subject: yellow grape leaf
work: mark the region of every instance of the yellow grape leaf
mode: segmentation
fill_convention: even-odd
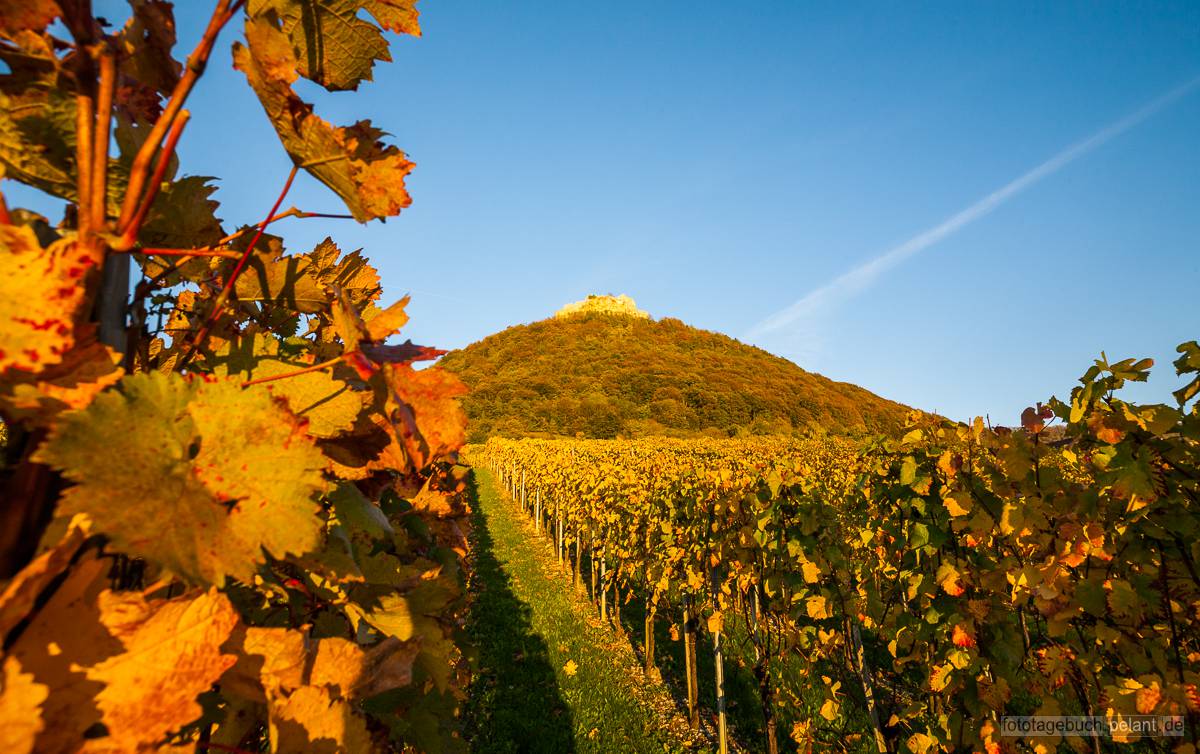
[[[27,754],[33,750],[37,736],[46,727],[42,715],[41,705],[49,697],[49,688],[35,681],[32,674],[23,672],[19,661],[11,656],[4,659],[0,678],[4,682],[0,686],[0,750],[10,754]]]
[[[418,12],[415,7],[417,0],[363,0],[361,4],[376,20],[384,28],[394,32],[420,36],[421,32],[418,21]]]
[[[434,480],[431,476],[425,483],[417,495],[410,500],[415,510],[437,516],[449,516],[455,513],[453,502],[454,496],[451,492],[435,489],[433,485]]]
[[[0,645],[10,631],[31,613],[43,590],[55,580],[65,570],[85,539],[84,533],[76,527],[70,527],[62,540],[52,548],[41,554],[17,573],[0,594]]]
[[[88,514],[96,531],[108,535],[121,551],[148,559],[193,582],[222,584],[229,575],[247,582],[265,558],[264,551],[278,557],[309,552],[319,544],[322,526],[315,498],[329,487],[321,475],[326,460],[305,434],[302,422],[260,386],[243,389],[238,380],[187,378],[151,372],[123,378],[117,391],[104,392],[85,410],[66,414],[35,458],[58,469],[75,484],[63,493],[59,515]]]
[[[27,377],[21,372],[13,372],[7,385],[0,387],[0,407],[4,408],[10,418],[21,419],[42,425],[48,424],[64,410],[84,408],[104,389],[116,383],[125,373],[119,365],[122,357],[119,353],[95,340],[94,335],[79,335],[76,344],[64,354],[61,362]]]
[[[151,751],[170,733],[198,718],[202,710],[195,696],[208,690],[234,658],[218,650],[239,618],[225,596],[214,591],[196,591],[171,599],[146,600],[139,592],[110,592],[108,574],[113,563],[90,550],[75,557],[75,562],[28,620],[21,633],[10,637],[9,657],[16,659],[23,669],[51,691],[42,704],[42,716],[46,724],[36,740],[35,751],[79,752],[88,737],[88,751]],[[84,734],[102,724],[108,735],[99,739]]]
[[[350,752],[366,754],[377,750],[367,729],[365,721],[346,700],[337,697],[326,687],[302,686],[290,694],[280,693],[271,694],[268,702],[271,749],[272,753],[291,754],[298,751],[307,754],[340,754]]]
[[[74,241],[64,240],[56,242],[47,249],[41,247],[32,229],[28,226],[0,225],[0,376],[16,371],[37,373],[52,365],[58,364],[75,343],[76,322],[83,314],[79,310],[85,299],[85,279],[95,263]]]
[[[810,561],[805,561],[801,566],[802,577],[806,583],[815,583],[819,581],[821,573],[820,567]]]
[[[1162,696],[1162,690],[1157,679],[1152,684],[1142,687],[1135,692],[1135,707],[1140,714],[1147,715],[1152,714],[1158,706]]]
[[[966,496],[960,495],[944,497],[943,502],[949,515],[952,517],[966,516],[970,513],[973,507],[973,502]]]
[[[166,734],[201,716],[202,710],[195,697],[208,690],[236,659],[219,651],[239,619],[227,597],[213,589],[190,596],[166,600],[146,601],[138,592],[101,593],[99,603],[101,623],[122,643],[125,651],[86,670],[87,678],[105,685],[95,697],[111,742],[121,751],[138,751],[163,739]]]
[[[819,620],[831,617],[827,604],[827,599],[823,596],[814,596],[807,599],[806,604],[806,610],[809,617],[815,620]]]
[[[365,120],[351,126],[335,128],[314,114],[310,105],[299,98],[291,88],[300,66],[286,34],[265,17],[251,17],[246,22],[245,33],[248,46],[234,44],[234,63],[246,76],[274,126],[284,147],[295,162],[339,195],[358,222],[397,215],[412,202],[403,183],[413,166],[402,151],[393,146],[386,146],[379,140],[383,133]]]
[[[935,749],[937,745],[936,739],[926,734],[919,732],[915,732],[906,741],[907,748],[914,754],[927,754],[931,749]]]
[[[181,77],[182,67],[170,53],[176,41],[174,17],[170,7],[161,3],[131,3],[132,14],[118,36],[116,42],[121,53],[120,58],[121,73],[168,97]],[[196,245],[205,244],[209,240],[198,240]]]
[[[215,214],[220,204],[209,197],[217,191],[216,178],[203,176],[186,176],[172,182],[164,183],[153,203],[151,211],[138,236],[139,243],[144,247],[193,248],[217,244],[226,234]],[[197,257],[183,263],[181,269],[191,279],[190,273],[199,272],[212,258]],[[148,4],[134,5],[134,9],[140,9],[156,7]]]
[[[723,629],[724,617],[722,611],[717,610],[713,612],[707,619],[707,628],[710,634],[715,634],[720,633]]]
[[[312,685],[325,685],[337,689],[342,696],[352,699],[367,698],[411,683],[413,664],[418,652],[418,646],[412,642],[406,643],[390,636],[366,649],[347,639],[332,637],[313,641],[315,645],[309,680]]]
[[[949,685],[953,668],[950,664],[934,665],[930,672],[929,681],[931,690],[935,692],[941,692]]]
[[[362,615],[363,620],[378,630],[402,641],[407,641],[415,636],[416,630],[414,616],[408,598],[398,594],[391,594],[378,599],[379,606]]]
[[[965,586],[963,583],[962,576],[954,566],[948,562],[941,564],[937,570],[936,578],[937,582],[946,594],[957,597],[965,594]]]
[[[834,698],[826,699],[819,710],[820,716],[826,720],[831,722],[837,719],[840,711],[840,705]]]
[[[567,676],[573,677],[576,675],[578,667],[574,660],[570,660],[562,667]]]
[[[407,322],[409,318],[405,311],[410,297],[406,296],[385,309],[364,312],[363,316],[366,323],[370,339],[376,341],[381,341],[400,330]]]
[[[250,627],[236,632],[227,646],[237,655],[237,663],[222,677],[222,686],[245,698],[261,702],[277,691],[290,692],[305,686],[327,686],[346,699],[366,698],[411,683],[413,665],[418,649],[414,642],[405,643],[391,636],[365,649],[351,640],[336,637],[311,639],[301,632],[288,629]]]
[[[29,617],[21,633],[8,636],[8,655],[18,661],[24,672],[33,674],[37,682],[49,688],[51,693],[42,703],[41,717],[48,723],[38,735],[35,751],[73,752],[79,749],[85,730],[100,723],[100,713],[96,706],[95,695],[104,687],[86,677],[86,668],[120,653],[122,647],[99,622],[98,595],[107,588],[110,561],[97,557],[92,550],[81,555],[53,590],[46,590],[44,601]]]
[[[284,400],[293,413],[308,421],[306,432],[313,437],[328,438],[351,430],[370,396],[369,392],[352,389],[348,383],[334,377],[332,368],[298,374],[293,374],[312,365],[296,358],[283,355],[277,340],[259,333],[254,333],[224,344],[206,363],[215,374],[246,381],[288,375],[293,375],[263,383],[263,387],[272,395]]]

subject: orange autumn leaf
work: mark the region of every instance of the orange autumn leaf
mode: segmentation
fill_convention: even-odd
[[[0,224],[0,375],[14,371],[37,373],[60,362],[75,343],[77,322],[83,316],[79,309],[85,302],[85,279],[96,262],[73,241],[61,240],[43,249],[30,227]]]
[[[953,627],[951,635],[951,640],[954,646],[962,648],[970,648],[976,646],[976,640],[973,632],[967,629],[962,624],[958,624]]]

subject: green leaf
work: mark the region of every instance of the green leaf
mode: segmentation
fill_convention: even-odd
[[[209,183],[216,178],[201,176],[187,176],[161,188],[138,238],[143,246],[173,248],[195,248],[213,245],[225,236],[220,221],[214,216],[220,204],[209,197],[218,189]]]
[[[1090,615],[1101,618],[1107,614],[1106,593],[1102,585],[1090,580],[1085,580],[1078,583],[1075,590],[1075,600]]]
[[[7,177],[34,187],[54,196],[72,201],[76,198],[76,186],[74,160],[75,140],[75,100],[57,91],[44,95],[11,96],[0,90],[0,163]]]
[[[1195,341],[1190,341],[1179,345],[1176,350],[1182,355],[1173,362],[1178,375],[1200,373],[1200,345]],[[1200,376],[1198,376],[1182,388],[1172,393],[1181,406],[1200,393]]]
[[[85,410],[66,414],[36,458],[58,469],[76,485],[67,489],[59,503],[62,515],[88,514],[96,531],[107,534],[119,550],[150,560],[193,582],[223,583],[228,576],[248,581],[267,553],[277,557],[308,552],[318,546],[322,524],[314,498],[328,487],[321,474],[326,461],[303,431],[303,423],[261,387],[242,389],[239,380],[213,378],[189,380],[175,374],[145,373],[123,378],[117,391],[104,392]]]
[[[394,536],[394,530],[380,508],[368,500],[352,483],[346,482],[339,485],[328,497],[338,521],[344,525],[351,532],[363,532],[373,538],[382,538]]]
[[[923,547],[929,544],[930,538],[929,529],[925,524],[917,522],[913,522],[910,526],[908,538],[908,543],[911,548],[915,549]]]

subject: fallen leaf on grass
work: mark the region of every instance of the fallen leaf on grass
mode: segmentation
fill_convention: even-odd
[[[571,677],[575,676],[578,668],[577,664],[573,660],[569,660],[563,667],[564,672]]]

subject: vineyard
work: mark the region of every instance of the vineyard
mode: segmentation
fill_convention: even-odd
[[[293,88],[301,79],[332,92],[356,89],[389,54],[385,32],[420,34],[412,2],[307,3],[290,0],[216,0],[191,55],[178,61],[173,4],[157,0],[134,0],[122,25],[96,15],[88,0],[0,2],[0,175],[65,204],[61,221],[0,201],[0,411],[4,456],[0,477],[0,752],[291,752],[450,751],[464,748],[454,717],[466,683],[466,663],[454,639],[463,602],[463,468],[454,465],[466,421],[456,401],[462,383],[438,369],[413,369],[442,352],[413,344],[384,342],[407,324],[406,299],[383,302],[379,273],[360,252],[344,253],[330,238],[305,253],[289,252],[275,232],[283,222],[367,222],[394,216],[410,203],[404,181],[413,164],[368,121],[333,127]],[[222,33],[241,34],[231,53],[291,164],[247,224],[228,230],[217,217],[214,178],[181,174],[178,148],[190,122],[189,99],[212,62]],[[349,214],[283,205],[302,173],[327,186]],[[213,157],[222,165],[239,158],[229,151]]]
[[[726,749],[725,656],[731,645],[749,656],[758,688],[768,752],[780,751],[779,729],[802,751],[842,748],[876,752],[1007,751],[999,730],[1000,715],[1180,716],[1188,723],[1176,752],[1194,752],[1200,708],[1200,548],[1197,507],[1200,490],[1200,412],[1186,407],[1200,389],[1200,350],[1194,342],[1181,346],[1177,369],[1191,380],[1176,393],[1178,407],[1130,404],[1119,397],[1125,381],[1146,379],[1150,361],[1097,362],[1066,401],[1026,409],[1020,428],[957,425],[915,412],[900,439],[882,439],[862,447],[841,440],[494,440],[469,448],[472,463],[489,466],[541,534],[549,538],[566,573],[591,594],[602,619],[619,621],[622,607],[636,602],[646,618],[639,642],[647,673],[655,668],[655,622],[669,623],[685,644],[687,703],[693,726],[699,721],[696,655],[710,645],[716,666],[716,706],[722,751]],[[1088,752],[1098,739],[1068,738],[1070,748]],[[1055,750],[1060,739],[1033,738],[1036,750]]]

